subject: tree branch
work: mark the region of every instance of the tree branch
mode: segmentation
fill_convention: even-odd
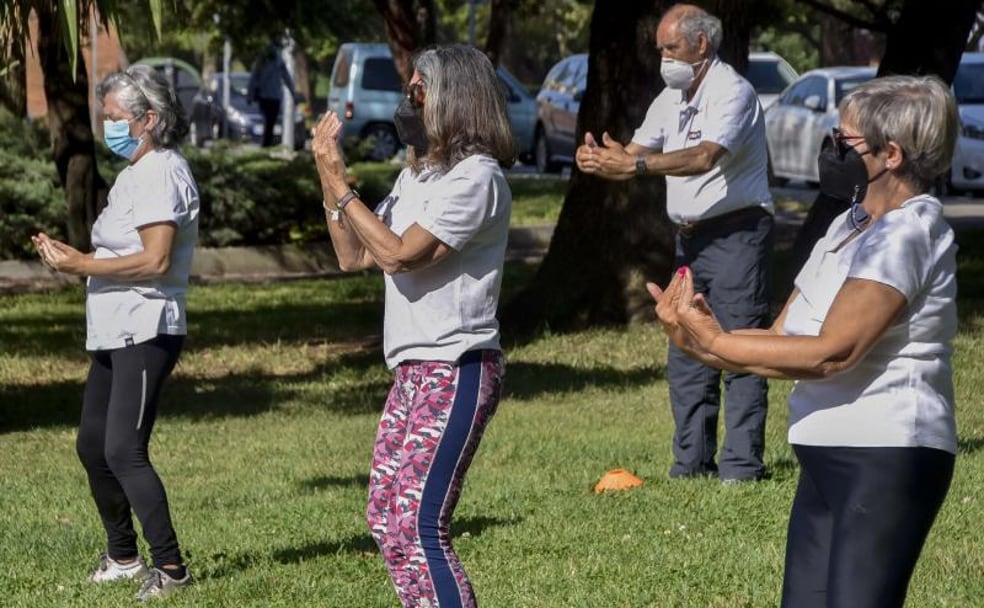
[[[884,13],[881,13],[882,19],[875,21],[868,21],[861,19],[824,2],[817,0],[795,0],[798,2],[814,9],[818,11],[832,16],[846,23],[855,27],[880,32],[887,32],[891,25]]]

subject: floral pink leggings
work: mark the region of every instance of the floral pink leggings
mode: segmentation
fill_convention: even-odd
[[[464,478],[486,427],[499,402],[504,365],[502,354],[496,350],[468,351],[456,364],[433,361],[406,362],[399,365],[377,431],[370,478],[367,518],[403,607],[475,607],[476,601],[470,582],[450,542],[449,524],[460,494]]]

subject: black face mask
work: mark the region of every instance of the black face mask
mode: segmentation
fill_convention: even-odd
[[[818,158],[819,188],[822,193],[827,196],[849,204],[860,204],[864,199],[869,181],[866,167],[861,155],[853,147],[847,146],[846,151],[840,152],[837,145],[823,148]]]
[[[428,147],[428,142],[426,130],[422,116],[422,110],[414,107],[409,98],[404,98],[397,108],[394,115],[394,122],[400,141],[405,145],[413,147],[418,157],[426,154]]]

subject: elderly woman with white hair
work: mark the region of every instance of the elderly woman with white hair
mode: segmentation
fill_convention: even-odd
[[[337,140],[342,123],[331,112],[318,124],[313,142],[332,242],[341,267],[346,270],[381,268],[385,278],[384,355],[396,375],[378,427],[369,484],[368,521],[403,606],[475,606],[475,593],[450,541],[449,526],[470,463],[499,400],[504,365],[496,315],[510,216],[511,192],[502,170],[514,162],[514,147],[502,91],[490,60],[475,48],[457,45],[427,49],[416,56],[406,96],[394,116],[400,138],[408,147],[409,165],[399,176],[391,193],[373,210],[348,186]]]
[[[955,101],[947,86],[935,77],[895,76],[871,80],[850,92],[840,103],[840,124],[832,134],[836,146],[820,154],[820,180],[827,191],[846,191],[853,199],[852,208],[834,220],[796,279],[794,291],[771,329],[723,331],[701,294],[694,294],[691,272],[682,267],[665,292],[650,284],[658,315],[674,343],[694,357],[716,367],[798,380],[789,399],[790,414],[788,436],[802,469],[789,521],[782,605],[789,608],[889,608],[902,606],[919,554],[951,484],[957,449],[950,343],[957,331],[955,242],[940,201],[928,194],[936,178],[949,168],[958,126]]]
[[[93,253],[83,253],[42,233],[31,237],[44,262],[57,271],[88,277],[86,298],[87,348],[93,354],[85,389],[76,449],[88,475],[90,488],[107,535],[107,548],[88,580],[95,582],[142,578],[138,600],[164,595],[191,583],[191,577],[183,563],[163,484],[149,460],[148,447],[158,410],[158,393],[178,360],[187,331],[185,295],[198,231],[199,194],[188,164],[175,147],[187,129],[180,104],[166,80],[149,66],[134,66],[125,71],[109,75],[96,91],[102,106],[105,145],[131,163],[119,173],[109,193],[108,202],[92,227]],[[150,548],[154,568],[148,569],[138,549],[131,513],[136,514]]]

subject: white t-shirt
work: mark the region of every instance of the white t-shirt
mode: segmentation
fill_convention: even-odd
[[[108,202],[93,225],[92,238],[96,259],[119,257],[143,251],[143,246],[137,228],[151,224],[171,221],[177,228],[170,254],[170,267],[166,274],[155,279],[137,280],[93,276],[88,278],[86,306],[88,350],[109,350],[147,341],[161,334],[182,335],[187,333],[185,296],[198,229],[199,199],[196,183],[184,158],[174,149],[161,149],[150,152],[120,172],[108,196]]]
[[[433,265],[408,272],[385,276],[384,352],[387,365],[393,369],[403,360],[457,361],[466,351],[478,349],[499,349],[499,326],[496,316],[511,210],[512,193],[497,161],[485,155],[473,155],[460,162],[445,174],[428,168],[415,175],[409,167],[400,173],[393,190],[376,210],[386,225],[399,235],[416,223],[453,250]]]
[[[685,100],[684,92],[667,87],[653,101],[642,124],[633,135],[632,142],[650,149],[671,152],[697,146],[704,141],[714,142],[727,149],[727,153],[706,173],[684,177],[666,176],[668,216],[676,223],[690,222],[709,218],[747,207],[760,206],[770,213],[775,213],[768,184],[767,169],[768,157],[763,112],[753,87],[729,65],[715,58],[690,103]]]
[[[789,399],[790,413],[788,439],[793,444],[821,446],[864,447],[929,447],[957,453],[950,343],[957,330],[956,294],[957,290],[954,234],[944,219],[941,202],[926,194],[906,201],[900,209],[892,210],[838,251],[833,251],[852,231],[847,212],[834,220],[827,234],[817,243],[794,284],[801,291],[788,310],[782,331],[790,335],[818,335],[834,299],[847,277],[865,279],[889,285],[905,296],[907,304],[900,315],[853,368],[826,379],[798,381]]]

